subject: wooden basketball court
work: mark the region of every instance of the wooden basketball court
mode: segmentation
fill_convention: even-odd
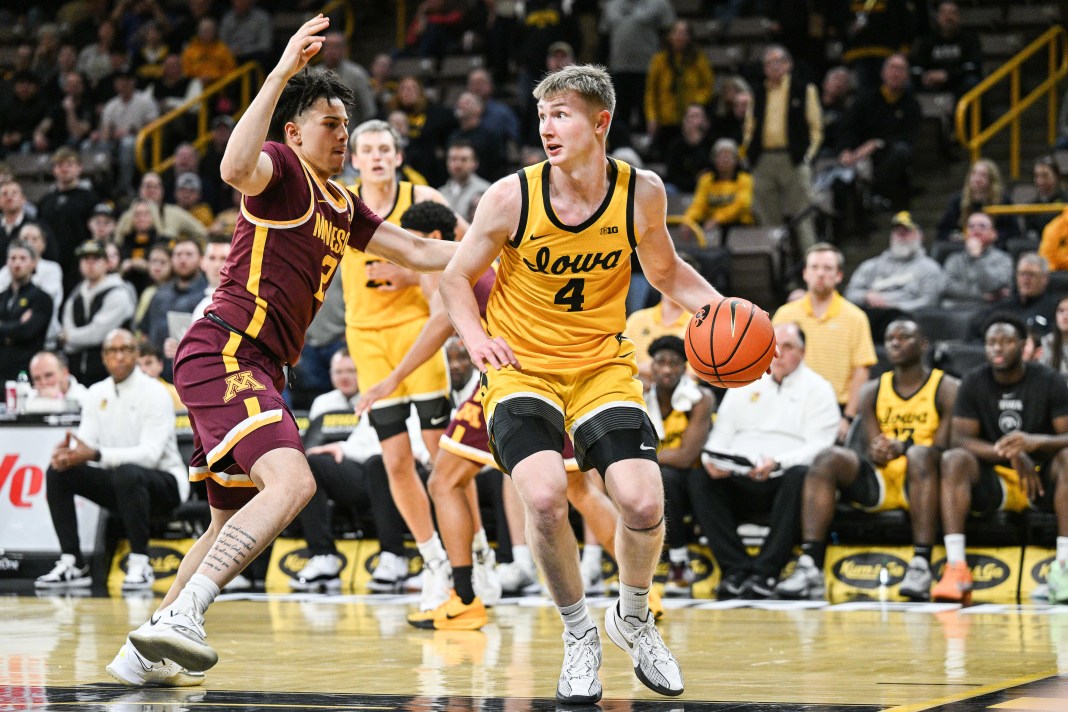
[[[403,617],[416,603],[416,596],[223,595],[208,613],[206,630],[221,659],[202,688],[139,690],[119,686],[103,671],[129,631],[150,616],[159,598],[36,596],[32,593],[0,597],[0,710],[73,710],[125,712],[328,710],[556,710],[553,696],[562,658],[561,622],[545,598],[507,599],[492,611],[490,625],[478,632],[423,631],[408,626]],[[635,679],[626,656],[603,635],[602,710],[727,710],[740,712],[980,710],[1068,711],[1068,607],[982,605],[963,610],[954,605],[859,602],[836,605],[784,602],[721,602],[671,599],[660,629],[685,670],[686,692],[679,698],[658,697]],[[601,628],[608,598],[593,598],[590,603]]]

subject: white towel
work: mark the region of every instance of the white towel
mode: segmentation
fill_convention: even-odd
[[[702,394],[698,385],[690,376],[684,374],[671,397],[671,406],[673,411],[686,412],[691,411],[694,405],[701,400]],[[665,434],[663,420],[656,393],[656,387],[654,383],[646,394],[647,411],[658,437],[663,441]]]

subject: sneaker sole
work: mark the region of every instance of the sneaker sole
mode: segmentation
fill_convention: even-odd
[[[931,596],[929,592],[914,591],[910,591],[899,589],[899,594],[910,601],[917,602],[931,602]]]
[[[633,657],[630,646],[616,624],[615,604],[607,608],[605,619],[605,630],[612,642],[627,653],[633,664]],[[680,695],[684,692],[684,688],[674,689],[663,687],[648,679],[639,665],[633,665],[634,674],[646,687],[662,695],[674,697]]]
[[[366,587],[369,591],[377,593],[394,593],[400,591],[402,588],[401,582],[388,582],[371,580],[366,585]]]
[[[309,593],[320,592],[339,592],[341,587],[340,578],[328,581],[321,581],[305,583],[296,582],[291,580],[289,585],[292,591]]]
[[[146,659],[170,659],[187,669],[205,671],[218,663],[218,653],[206,644],[196,642],[177,633],[162,634],[138,630],[130,633],[129,638]]]
[[[35,581],[35,588],[49,590],[77,589],[82,588],[87,588],[92,586],[92,579],[85,579],[72,582],[43,582]]]
[[[951,603],[958,603],[963,607],[967,607],[972,605],[972,592],[970,591],[964,593],[963,592],[959,598],[954,598],[947,596],[932,596],[932,602]]]
[[[165,681],[139,682],[125,679],[114,665],[110,664],[104,669],[111,677],[124,686],[140,688],[155,687],[191,687],[203,685],[206,677],[203,673],[197,674],[186,672]]]
[[[595,704],[601,700],[603,692],[599,691],[594,695],[586,696],[562,696],[558,690],[555,698],[558,703],[566,705],[590,705]]]
[[[431,620],[414,620],[408,619],[408,623],[417,628],[427,630],[443,630],[466,631],[473,631],[478,630],[488,623],[488,616],[487,618],[468,620],[461,618],[447,620],[443,621],[430,619]]]

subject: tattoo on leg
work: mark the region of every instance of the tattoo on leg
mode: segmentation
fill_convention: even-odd
[[[223,572],[233,570],[241,570],[249,557],[254,553],[257,541],[251,534],[236,526],[227,523],[224,527],[205,560],[206,563],[217,571]]]

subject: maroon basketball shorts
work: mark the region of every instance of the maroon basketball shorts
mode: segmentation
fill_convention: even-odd
[[[285,383],[283,369],[246,340],[207,319],[200,319],[192,325],[180,345],[174,364],[174,384],[188,411],[194,439],[194,449],[189,465],[191,481],[207,480],[208,501],[212,508],[227,510],[238,509],[258,492],[249,474],[259,458],[273,449],[292,448],[304,452],[296,421],[280,395]]]

